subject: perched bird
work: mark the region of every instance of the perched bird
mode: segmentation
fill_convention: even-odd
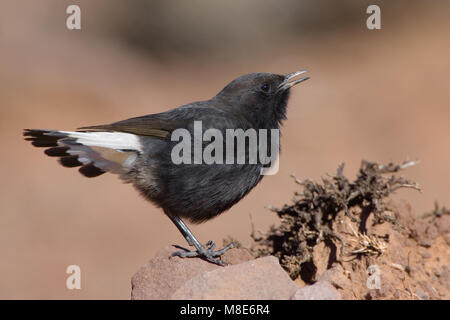
[[[286,111],[291,87],[308,79],[297,77],[308,71],[304,70],[284,75],[265,73],[253,73],[242,76],[232,81],[215,96],[209,100],[190,103],[162,113],[146,115],[104,125],[89,126],[80,128],[76,131],[66,131],[31,129],[24,129],[25,139],[31,141],[32,145],[46,148],[45,153],[52,157],[59,157],[60,164],[66,167],[80,167],[79,172],[87,177],[96,177],[106,172],[117,174],[126,182],[132,183],[137,190],[147,199],[162,208],[186,239],[189,245],[196,248],[192,251],[180,247],[182,251],[174,252],[173,256],[188,257],[199,257],[219,265],[226,265],[219,257],[234,244],[216,251],[214,243],[210,240],[205,247],[197,239],[181,219],[186,219],[193,223],[199,223],[215,217],[231,207],[245,196],[262,179],[261,170],[263,164],[259,162],[255,163],[174,163],[172,151],[179,142],[170,137],[178,128],[192,134],[191,141],[194,146],[194,122],[201,121],[203,130],[214,129],[226,135],[226,129],[259,130],[279,129],[282,121],[286,118]],[[249,157],[251,148],[245,148],[245,159]]]

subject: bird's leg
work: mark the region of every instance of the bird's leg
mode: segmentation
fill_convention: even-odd
[[[172,256],[178,256],[182,258],[191,257],[199,257],[204,259],[212,263],[222,266],[226,266],[228,264],[216,257],[219,257],[225,253],[230,248],[234,247],[234,243],[231,243],[222,249],[220,250],[214,251],[216,245],[211,241],[207,241],[206,247],[200,244],[200,243],[196,238],[191,231],[182,220],[178,217],[168,215],[172,221],[185,238],[190,246],[194,246],[197,251],[191,251],[187,249],[180,247],[176,246],[184,251],[178,251],[173,253]]]

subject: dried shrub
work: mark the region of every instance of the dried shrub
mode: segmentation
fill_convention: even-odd
[[[379,255],[383,253],[386,247],[386,239],[381,239],[366,235],[366,223],[368,218],[372,213],[374,225],[387,222],[400,227],[400,223],[395,216],[387,214],[387,197],[400,188],[412,188],[420,191],[418,184],[393,174],[410,166],[415,165],[418,161],[406,161],[401,164],[380,165],[372,162],[362,161],[357,177],[353,182],[343,175],[344,165],[339,166],[335,175],[330,175],[319,183],[308,180],[300,180],[294,177],[296,183],[302,187],[302,191],[296,193],[293,204],[284,206],[280,209],[270,208],[281,219],[280,226],[272,226],[267,233],[262,233],[258,236],[252,231],[254,245],[251,250],[257,256],[273,255],[279,258],[281,264],[288,272],[291,278],[295,279],[300,276],[305,282],[313,282],[316,270],[313,260],[313,248],[321,242],[335,251],[340,246],[340,253],[335,255],[334,260],[339,262],[344,256],[361,255]],[[342,236],[336,230],[337,217],[339,213],[344,213],[355,227],[349,226],[353,233],[354,245],[346,244]],[[352,248],[346,252],[346,247]]]

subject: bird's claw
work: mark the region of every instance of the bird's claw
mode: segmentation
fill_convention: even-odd
[[[206,247],[202,246],[194,251],[189,250],[181,247],[177,247],[182,249],[185,251],[177,251],[171,254],[172,257],[177,256],[183,258],[199,257],[212,263],[222,266],[227,266],[227,263],[214,257],[219,257],[222,255],[228,250],[234,247],[234,243],[230,243],[225,247],[223,249],[214,251],[216,246],[214,242],[208,240]]]

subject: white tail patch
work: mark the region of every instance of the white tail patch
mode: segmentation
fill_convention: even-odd
[[[62,134],[67,138],[58,139],[58,145],[71,148],[66,153],[78,156],[78,161],[84,164],[93,163],[95,167],[112,173],[121,174],[132,167],[139,153],[143,152],[139,139],[136,135],[127,133],[115,132],[79,132],[59,131],[55,134]]]
[[[133,150],[137,151],[142,152],[142,147],[140,143],[139,139],[136,135],[128,133],[116,132],[79,132],[59,131],[59,132],[68,136],[77,140],[75,141],[86,146],[94,146],[114,149],[117,150]]]

